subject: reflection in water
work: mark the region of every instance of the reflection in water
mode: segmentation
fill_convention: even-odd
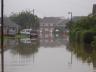
[[[29,55],[34,53],[38,51],[39,44],[39,40],[32,40],[29,38],[21,39],[9,38],[5,40],[4,41],[4,51],[9,50],[7,49],[11,49],[13,54],[18,54],[19,53],[21,55]]]
[[[5,49],[4,47],[5,52],[4,50],[5,60],[5,72],[92,72],[93,68],[92,69],[92,64],[91,66],[84,62],[88,61],[86,62],[90,63],[93,63],[94,70],[95,72],[96,64],[96,51],[94,50],[90,50],[90,48],[88,45],[89,49],[88,47],[89,50],[87,52],[86,47],[83,46],[83,43],[82,45],[78,45],[76,44],[68,46],[68,36],[63,36],[59,35],[55,34],[57,35],[53,34],[55,35],[48,35],[45,37],[43,37],[43,36],[38,39],[29,39],[31,38],[17,39],[14,38],[10,39],[6,39],[4,45]],[[80,61],[84,61],[83,63]],[[77,57],[74,56],[76,55]],[[78,62],[77,60],[78,57]]]
[[[17,55],[19,57],[17,57],[19,60],[19,66],[23,61],[23,64],[27,64],[30,63],[30,62],[32,59],[30,59],[31,55],[33,59],[33,63],[34,63],[34,54],[38,52],[39,42],[40,41],[36,40],[32,41],[31,39],[27,38],[24,39],[19,39],[18,42],[18,46],[17,44],[16,48],[12,48],[11,51],[11,52],[13,55]]]
[[[7,51],[9,49],[16,48],[16,45],[18,45],[18,40],[14,38],[6,38],[8,39],[4,39],[4,51]],[[0,45],[0,47],[1,47],[1,46]]]
[[[30,63],[31,60],[33,61],[34,64],[34,54],[37,52],[38,52],[39,42],[38,40],[33,40],[33,41],[32,40],[29,40],[29,38],[26,38],[26,39],[15,39],[15,38],[14,39],[7,39],[4,41],[4,46],[5,47],[4,50],[6,52],[6,51],[8,52],[10,50],[10,53],[12,53],[12,56],[13,56],[12,62],[10,64],[12,64],[12,65],[22,65],[22,64],[27,64]],[[9,58],[10,58],[10,55],[9,55],[9,58],[8,57],[9,61],[11,60]],[[32,56],[32,59],[30,59],[30,56]],[[8,50],[8,51],[7,50]],[[5,56],[6,57],[6,56]],[[5,59],[6,59],[6,58]]]
[[[18,44],[15,49],[14,47],[12,50],[13,55],[14,54],[18,54],[24,56],[28,56],[37,52],[38,52],[39,42],[38,40],[33,41],[30,39],[26,38],[24,41],[24,39],[18,40]]]
[[[76,43],[71,43],[69,46],[71,47],[67,47],[68,50],[72,52],[76,55],[79,60],[80,58],[83,62],[87,62],[89,64],[93,64],[93,68],[96,72],[96,50],[89,45],[90,44],[78,43],[80,44]]]
[[[53,35],[49,36],[51,35],[47,35],[47,37],[42,37],[40,40],[40,46],[42,46],[46,48],[49,47],[53,47],[51,48],[55,47],[58,47],[63,45],[63,46],[67,44],[68,43],[68,39],[67,35],[65,39],[64,36],[60,36],[59,33],[57,37],[57,34],[55,34]],[[45,35],[44,34],[44,36],[45,36]]]

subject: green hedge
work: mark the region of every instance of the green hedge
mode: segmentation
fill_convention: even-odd
[[[74,32],[70,32],[70,37],[71,41],[79,42],[83,42],[88,44],[92,44],[90,43],[94,40],[94,36],[96,36],[96,32],[94,31],[72,31]]]

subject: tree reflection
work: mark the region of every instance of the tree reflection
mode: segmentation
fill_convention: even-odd
[[[15,47],[19,44],[18,43],[17,39],[13,38],[8,38],[4,39],[4,52],[10,49],[17,48]],[[1,49],[1,44],[0,47]]]
[[[77,57],[77,58],[82,60],[83,62],[92,63],[93,64],[93,68],[96,69],[96,50],[93,48],[91,48],[93,47],[88,44],[84,44],[83,42],[81,43],[77,44],[79,43],[70,43],[69,47],[67,47],[68,50],[73,52]]]
[[[32,41],[31,39],[31,43],[24,43],[19,40],[21,39],[18,40],[18,44],[15,49],[14,47],[12,50],[13,55],[14,54],[18,54],[24,56],[29,56],[37,52],[38,52],[39,42],[39,40],[36,40]]]

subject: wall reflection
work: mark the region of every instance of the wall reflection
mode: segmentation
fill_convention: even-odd
[[[64,35],[63,32],[61,36],[59,33],[55,34],[54,32],[52,35],[50,31],[47,35],[47,32],[44,36],[44,33],[41,38],[40,36],[40,46],[45,47],[45,48],[49,47],[53,48],[54,47],[58,47],[63,45],[63,46],[67,44],[68,42],[68,35]]]

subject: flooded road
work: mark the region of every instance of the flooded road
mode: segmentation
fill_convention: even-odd
[[[4,46],[5,47],[4,52],[5,72],[95,72],[95,69],[92,63],[87,63],[85,60],[85,62],[81,59],[76,57],[76,55],[74,53],[67,49],[69,47],[68,44],[68,38],[66,37],[61,38],[59,37],[52,37],[50,38],[44,38],[33,40],[29,39],[31,38],[19,39],[9,39],[5,41]]]

